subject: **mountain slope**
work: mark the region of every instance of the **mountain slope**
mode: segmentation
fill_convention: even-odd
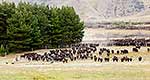
[[[148,0],[4,0],[2,1],[6,1],[18,3],[19,1],[23,1],[26,2],[42,4],[43,3],[47,5],[48,3],[50,7],[51,6],[57,6],[59,7],[63,5],[72,6],[75,8],[76,12],[80,15],[81,19],[88,23],[97,22],[108,20],[119,20],[117,19],[124,20],[126,16],[127,21],[129,16],[132,16],[133,18],[137,17],[146,16],[144,15],[148,16],[149,15],[150,7],[150,1]],[[129,19],[129,20],[133,20],[131,19]],[[0,0],[1,1],[3,0]],[[120,19],[121,18],[123,19]]]

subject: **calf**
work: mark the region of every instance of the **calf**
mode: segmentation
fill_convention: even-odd
[[[97,57],[95,55],[94,57],[94,61],[96,62],[97,61]]]

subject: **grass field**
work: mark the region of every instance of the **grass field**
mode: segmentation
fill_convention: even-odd
[[[150,80],[150,53],[146,52],[142,51],[144,52],[135,53],[131,53],[127,55],[130,56],[134,56],[134,61],[132,62],[111,62],[102,62],[102,63],[91,61],[92,60],[78,61],[70,62],[65,64],[61,63],[54,63],[52,64],[44,62],[20,62],[13,64],[5,64],[5,61],[10,61],[14,56],[15,55],[10,55],[4,58],[1,58],[0,56],[0,80]],[[139,57],[137,56],[141,56],[145,59],[141,62],[137,61],[136,57]],[[119,55],[117,56],[121,56],[123,55]]]
[[[53,66],[53,67],[47,65],[41,66],[36,65],[36,67],[34,66],[31,67],[31,65],[27,67],[28,66],[20,67],[11,65],[7,66],[1,66],[0,71],[0,80],[150,80],[150,64],[144,63],[106,63],[108,64],[104,63],[100,64],[101,63],[99,63],[90,64],[93,66],[86,65],[88,64],[79,65],[75,67],[75,65],[73,66],[67,66],[72,64],[67,64],[57,67],[57,65],[55,65],[56,67]],[[59,63],[58,65],[60,65]]]
[[[106,40],[111,39],[109,40],[113,39],[117,39],[130,38],[149,38],[150,34],[149,35],[150,31],[148,30],[127,30],[121,29],[123,30],[119,29],[112,29],[108,30],[110,29],[96,28],[85,28],[84,31],[85,31],[83,39],[83,41],[87,42],[85,41],[89,41],[93,42],[95,40]]]

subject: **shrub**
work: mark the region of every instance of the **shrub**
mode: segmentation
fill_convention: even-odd
[[[1,45],[0,50],[0,56],[5,56],[5,53],[6,51],[3,45]]]

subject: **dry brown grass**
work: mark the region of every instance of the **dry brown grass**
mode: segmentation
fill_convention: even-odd
[[[150,80],[150,68],[149,70],[150,64],[150,53],[146,52],[146,48],[142,48],[142,51],[138,53],[135,53],[131,52],[126,56],[133,56],[133,58],[135,58],[133,62],[123,62],[125,63],[119,62],[102,62],[102,63],[91,61],[92,60],[78,61],[70,62],[65,64],[61,63],[56,63],[52,64],[44,62],[22,62],[24,63],[18,62],[14,64],[5,64],[5,61],[11,61],[14,57],[14,55],[10,55],[5,58],[0,58],[0,80]],[[144,60],[141,62],[140,63],[137,59],[138,56],[143,56]],[[108,47],[107,48],[113,49],[117,49],[128,48],[126,47]],[[48,50],[39,50],[36,52],[41,52],[46,51]],[[119,57],[124,56],[126,55],[117,55]]]

